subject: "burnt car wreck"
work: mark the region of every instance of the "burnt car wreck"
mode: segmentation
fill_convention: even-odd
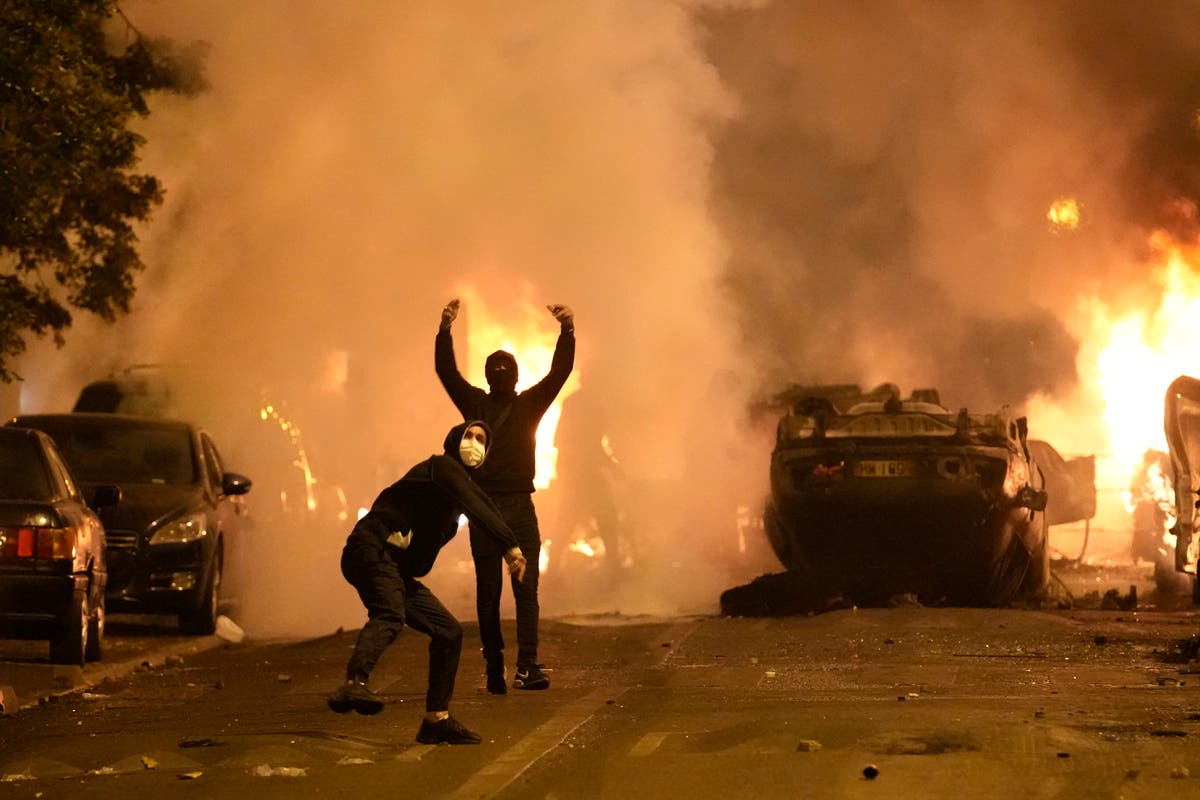
[[[1200,380],[1189,376],[1179,376],[1167,388],[1164,405],[1164,427],[1173,475],[1174,525],[1165,530],[1156,545],[1156,577],[1172,569],[1191,585],[1193,603],[1200,603],[1200,584],[1197,580],[1197,566],[1200,561],[1200,539],[1197,535],[1197,527],[1200,523]]]
[[[1046,479],[1031,453],[1026,418],[1012,415],[1006,407],[995,413],[953,412],[942,406],[936,390],[918,390],[903,399],[894,384],[885,384],[866,394],[856,386],[817,387],[796,391],[779,422],[770,468],[770,497],[763,520],[770,543],[792,578],[819,606],[822,598],[841,597],[860,604],[878,603],[896,595],[916,596],[921,603],[995,606],[1044,594],[1050,579]]]

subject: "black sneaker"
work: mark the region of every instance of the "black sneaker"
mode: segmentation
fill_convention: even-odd
[[[502,661],[497,662],[489,662],[486,667],[486,681],[487,691],[491,694],[502,695],[507,693],[506,670]]]
[[[337,713],[347,713],[352,710],[365,715],[372,715],[381,712],[384,704],[377,694],[370,689],[365,682],[345,682],[327,701],[329,708]]]
[[[541,690],[549,687],[550,681],[548,677],[542,670],[540,664],[531,664],[524,666],[518,665],[513,684],[514,688],[529,690]]]
[[[430,745],[444,743],[452,745],[467,744],[477,744],[481,742],[481,737],[468,729],[451,716],[434,723],[423,720],[416,738],[417,742]]]

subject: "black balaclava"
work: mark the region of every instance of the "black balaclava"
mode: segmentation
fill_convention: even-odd
[[[492,431],[489,425],[481,420],[474,420],[460,423],[451,428],[444,441],[444,454],[463,464],[460,448],[467,427],[476,426],[483,428],[487,435],[484,456],[484,460],[491,448],[492,442]],[[481,461],[475,468],[482,465]]]
[[[510,395],[514,393],[518,377],[516,359],[512,354],[502,350],[498,350],[489,355],[485,362],[485,376],[492,395]]]

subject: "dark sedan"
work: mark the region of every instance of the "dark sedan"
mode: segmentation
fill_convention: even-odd
[[[99,517],[86,505],[83,494],[50,437],[35,430],[8,427],[0,429],[0,633],[8,638],[49,639],[52,662],[78,665],[100,658],[104,631],[106,577],[105,532]],[[94,485],[93,507],[110,507],[119,501],[119,490],[113,485]]]
[[[53,438],[83,485],[116,484],[123,492],[121,505],[100,511],[108,537],[109,574],[107,600],[111,611],[177,615],[182,631],[204,635],[215,631],[223,566],[242,529],[245,511],[239,496],[250,490],[251,481],[241,474],[226,471],[215,443],[206,431],[184,421],[104,413],[69,413],[19,416],[11,424],[42,430]]]

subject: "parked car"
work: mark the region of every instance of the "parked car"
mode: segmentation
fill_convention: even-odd
[[[1043,477],[1027,446],[1027,420],[1002,410],[989,414],[954,413],[941,405],[936,390],[920,390],[903,400],[894,384],[884,384],[869,394],[843,386],[800,392],[779,421],[770,472],[771,494],[764,520],[768,537],[781,562],[822,597],[841,596],[867,603],[900,594],[914,594],[924,602],[997,606],[1045,591],[1050,577],[1045,509],[1047,500]]]
[[[85,496],[49,435],[34,430],[0,426],[0,634],[7,638],[48,639],[52,662],[79,665],[101,658],[105,621],[105,591],[106,587],[105,530],[99,517],[85,502]],[[98,482],[91,487],[91,506],[111,509],[121,499],[117,486]]]
[[[41,430],[52,437],[84,488],[113,483],[122,489],[122,503],[99,511],[107,533],[108,574],[107,601],[111,611],[177,615],[182,631],[204,635],[215,631],[223,568],[235,546],[246,519],[240,496],[249,491],[252,482],[244,475],[226,470],[211,435],[185,421],[104,413],[66,413],[18,416],[10,424]]]
[[[301,431],[302,426],[291,416],[287,402],[270,396],[264,389],[251,395],[223,386],[221,404],[227,411],[212,424],[209,432],[217,432],[221,441],[236,442],[236,449],[225,454],[252,459],[255,488],[254,512],[259,523],[268,518],[279,527],[346,525],[354,513],[344,487],[311,461],[309,443]],[[204,418],[211,395],[199,373],[177,365],[143,364],[122,369],[83,386],[71,411],[133,414],[139,416],[194,419]]]

